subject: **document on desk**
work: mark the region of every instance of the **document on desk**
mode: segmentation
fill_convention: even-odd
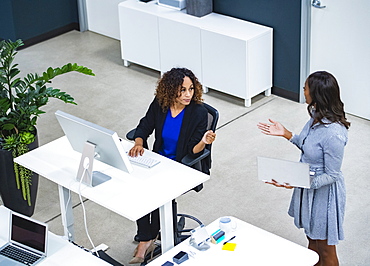
[[[309,164],[304,163],[285,160],[273,158],[261,157],[257,157],[258,169],[258,179],[265,182],[273,179],[279,183],[282,184],[286,183],[290,185],[295,187],[310,188],[311,179],[310,176]]]

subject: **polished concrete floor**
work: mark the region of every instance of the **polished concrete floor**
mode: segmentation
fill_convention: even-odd
[[[204,97],[205,101],[219,110],[220,116],[217,132],[217,139],[213,146],[213,164],[210,181],[206,182],[204,188],[200,193],[190,192],[178,198],[179,211],[194,215],[207,224],[221,216],[231,215],[303,246],[308,245],[304,233],[293,225],[292,218],[286,215],[292,191],[273,187],[257,180],[256,156],[267,156],[298,160],[300,151],[288,142],[280,138],[266,136],[260,133],[256,126],[259,121],[265,121],[269,118],[279,121],[292,131],[299,132],[308,118],[305,104],[301,104],[272,95],[268,97],[261,95],[253,98],[251,107],[245,108],[242,100],[211,90]],[[73,31],[20,51],[16,60],[23,73],[35,72],[40,73],[50,66],[57,67],[69,62],[75,62],[93,69],[96,75],[92,77],[74,73],[56,78],[53,82],[54,86],[66,91],[74,97],[78,105],[68,105],[53,99],[43,110],[47,112],[41,116],[38,122],[39,142],[45,144],[63,135],[54,115],[55,110],[62,110],[113,130],[121,136],[137,125],[138,120],[143,116],[151,100],[159,73],[133,64],[128,68],[123,66],[121,58],[119,41],[90,32],[82,32]],[[344,173],[347,187],[347,203],[345,219],[345,239],[337,247],[341,265],[370,265],[369,245],[370,241],[370,184],[368,180],[370,171],[370,121],[348,115],[352,125],[349,131],[349,142],[346,148],[342,169]],[[93,202],[86,200],[88,230],[95,245],[105,243],[110,247],[107,253],[126,265],[131,258],[136,244],[132,241],[136,231],[136,223],[101,207]],[[62,229],[57,185],[41,177],[35,213],[33,217],[48,223],[52,232],[62,235]],[[83,224],[83,216],[77,195],[73,195],[76,237],[76,243],[91,249]],[[141,195],[138,187],[138,197],[131,200],[148,200],[156,196],[155,191],[150,195]]]

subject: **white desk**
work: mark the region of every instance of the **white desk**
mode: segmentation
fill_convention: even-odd
[[[131,220],[135,221],[155,209],[160,208],[162,243],[163,252],[173,247],[172,200],[209,179],[209,176],[191,168],[147,150],[146,155],[159,159],[161,163],[150,169],[135,166],[132,175],[95,160],[93,170],[102,172],[112,177],[112,179],[95,187],[91,187],[81,184],[81,195],[110,210]],[[75,180],[81,155],[72,149],[66,137],[64,136],[16,158],[15,161],[44,177],[58,184],[61,204],[63,223],[66,235],[73,234],[73,218],[71,202],[66,206],[70,191],[78,193],[80,184]],[[123,139],[122,144],[127,152],[133,144]],[[139,194],[149,196],[151,200],[140,200]]]
[[[66,240],[61,237],[54,234],[49,231],[48,235],[47,258],[42,261],[39,265],[42,266],[47,265],[58,266],[63,266],[67,265],[71,266],[75,265],[104,266],[112,265],[102,260],[74,245],[70,243]],[[4,245],[8,241],[9,235],[9,218],[10,213],[9,209],[5,208],[4,206],[0,206],[0,246]]]
[[[189,259],[180,265],[186,266],[223,265],[257,265],[312,266],[318,261],[318,254],[306,248],[280,237],[238,219],[237,219],[237,228],[235,232],[228,235],[217,245],[210,243],[211,247],[208,251],[199,251],[188,244],[188,239],[148,264],[148,266],[160,266],[166,261],[174,262],[171,259],[180,251],[186,251],[189,255],[189,251],[197,253],[193,258],[189,256]],[[228,251],[222,250],[222,244],[232,236],[237,237],[229,243],[236,243],[237,245],[234,251]],[[218,230],[219,218],[206,227],[209,235]]]

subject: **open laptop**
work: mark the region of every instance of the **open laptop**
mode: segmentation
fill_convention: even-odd
[[[273,158],[261,157],[257,157],[258,167],[258,179],[264,181],[270,181],[273,179],[279,183],[282,184],[286,183],[292,186],[297,187],[310,188],[311,179],[310,175],[309,164],[304,163],[285,160]]]
[[[8,241],[5,245],[0,248],[0,265],[12,266],[19,265],[35,265],[37,264],[46,257],[48,225],[12,211],[10,213],[10,218],[9,229],[10,233]]]

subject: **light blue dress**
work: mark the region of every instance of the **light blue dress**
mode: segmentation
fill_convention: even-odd
[[[344,152],[344,148],[348,139],[348,131],[341,123],[331,123],[329,120],[323,119],[324,124],[316,124],[312,126],[313,119],[311,118],[307,123],[299,135],[294,135],[290,141],[298,147],[302,151],[300,161],[310,165],[310,171],[315,173],[311,179],[311,189],[294,188],[288,214],[294,218],[294,224],[299,228],[304,228],[306,235],[310,238],[316,240],[327,240],[327,245],[336,245],[339,241],[344,239],[343,226],[346,196],[345,186],[341,168]]]

